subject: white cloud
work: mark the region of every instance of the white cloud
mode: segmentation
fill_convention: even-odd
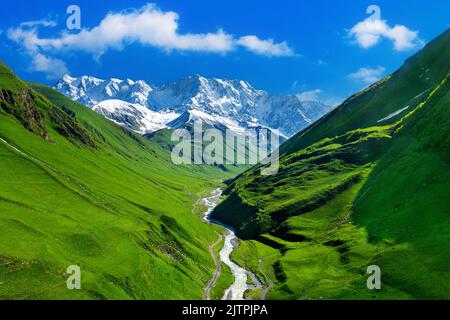
[[[163,12],[154,5],[147,5],[138,10],[116,13],[110,13],[105,16],[98,26],[91,29],[82,29],[78,34],[63,32],[59,38],[39,38],[36,22],[21,23],[20,27],[9,30],[10,38],[17,42],[23,41],[29,45],[46,51],[55,50],[63,51],[70,50],[79,50],[87,52],[99,57],[110,49],[121,50],[126,46],[132,43],[139,43],[143,45],[158,47],[165,50],[216,52],[224,53],[234,49],[233,37],[220,30],[213,33],[197,34],[179,34],[178,29],[178,15],[174,12]]]
[[[32,63],[29,70],[34,71],[43,72],[47,74],[47,78],[50,80],[58,79],[65,74],[69,73],[69,72],[65,64],[62,60],[57,59],[46,56],[40,53],[35,53],[37,54],[32,54]]]
[[[394,49],[398,51],[407,51],[424,45],[424,41],[419,38],[418,31],[413,31],[402,25],[395,25],[394,27],[390,27],[385,20],[375,19],[369,17],[363,21],[359,22],[348,31],[349,38],[355,39],[358,45],[363,48],[369,48],[376,45],[384,38],[385,38],[393,42]]]
[[[334,107],[336,107],[340,105],[344,102],[344,99],[340,97],[331,97],[321,101],[325,104]]]
[[[355,80],[362,82],[365,84],[371,84],[381,79],[387,70],[384,67],[380,66],[376,68],[361,68],[357,71],[348,75],[349,78]]]
[[[337,106],[343,102],[343,99],[339,97],[335,96],[330,96],[324,93],[322,89],[315,89],[313,90],[301,92],[296,95],[299,100],[302,101],[317,101],[329,106],[333,107]]]
[[[322,92],[322,90],[320,89],[314,89],[316,90],[306,91],[302,92],[296,95],[299,100],[304,101],[317,101],[319,97],[319,96]]]
[[[166,51],[187,51],[217,53],[224,54],[232,51],[239,47],[243,47],[257,54],[269,56],[290,56],[295,53],[289,47],[286,42],[276,43],[272,39],[262,40],[255,36],[245,36],[237,38],[221,29],[214,32],[202,33],[180,33],[179,28],[179,15],[171,11],[164,12],[153,4],[147,4],[142,8],[107,14],[98,25],[90,29],[85,28],[76,34],[63,31],[58,37],[46,38],[39,36],[39,27],[52,27],[56,25],[53,21],[45,20],[25,22],[17,27],[8,29],[8,37],[20,45],[30,54],[42,53],[47,55],[51,53],[62,53],[70,51],[82,51],[92,54],[97,60],[109,50],[122,50],[130,44],[138,43],[144,46],[156,47]]]
[[[52,20],[42,19],[44,20],[37,20],[24,22],[19,25],[22,27],[35,27],[39,26],[48,27],[54,27],[58,24],[54,21]]]
[[[52,27],[56,26],[56,22],[49,20],[36,20],[22,23],[18,29],[10,29],[7,34],[9,38],[20,44],[23,48],[26,54],[31,57],[31,62],[29,68],[30,71],[37,71],[46,73],[47,78],[52,80],[60,78],[60,77],[65,74],[70,72],[62,60],[54,58],[40,52],[39,48],[35,44],[37,38],[34,33],[37,27],[41,26],[48,27]],[[29,32],[29,36],[23,36],[22,31]],[[27,31],[23,31],[25,27]]]
[[[244,47],[248,50],[257,54],[268,56],[294,56],[295,54],[291,48],[290,49],[286,42],[279,43],[275,43],[273,39],[263,40],[260,39],[256,36],[251,35],[247,36],[243,36],[236,42],[240,45]]]

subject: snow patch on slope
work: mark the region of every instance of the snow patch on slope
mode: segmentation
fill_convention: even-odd
[[[143,134],[156,131],[167,127],[167,123],[179,117],[179,114],[172,112],[155,112],[150,110],[146,107],[139,104],[133,104],[120,100],[116,100],[112,99],[103,101],[96,105],[93,110],[120,125],[124,126],[137,132]]]
[[[377,123],[380,123],[388,120],[391,119],[407,110],[410,106],[409,105],[404,108],[398,110],[393,113],[389,114],[388,116],[377,121]]]

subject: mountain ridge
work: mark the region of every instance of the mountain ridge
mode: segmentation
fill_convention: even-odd
[[[150,133],[163,127],[176,119],[171,118],[164,123],[160,118],[168,118],[168,114],[177,114],[180,118],[176,123],[181,123],[185,112],[196,110],[206,113],[210,116],[225,119],[225,123],[230,122],[237,123],[241,131],[247,128],[259,127],[267,127],[279,132],[281,136],[288,137],[294,134],[330,110],[331,107],[316,101],[301,101],[296,95],[286,95],[274,96],[265,91],[253,88],[248,82],[241,80],[227,80],[216,78],[206,78],[199,75],[190,76],[175,82],[157,87],[143,81],[123,80],[113,78],[108,80],[104,80],[89,76],[84,76],[76,78],[66,75],[55,84],[54,88],[72,99],[94,109],[102,102],[109,101],[108,105],[119,113],[129,115],[122,119],[109,113],[109,117],[114,121],[140,133]],[[145,107],[154,113],[147,115],[137,105]],[[126,107],[119,99],[130,104]],[[120,110],[122,105],[128,112]],[[157,117],[156,124],[151,120]],[[144,122],[148,123],[148,127],[143,126]],[[135,113],[135,120],[130,119]],[[97,109],[105,111],[103,107]]]

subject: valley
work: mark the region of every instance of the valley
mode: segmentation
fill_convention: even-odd
[[[57,296],[61,299],[197,299],[203,298],[203,291],[215,268],[207,246],[217,240],[217,233],[191,212],[191,208],[200,194],[221,185],[221,181],[234,176],[240,169],[231,167],[225,171],[216,167],[190,166],[176,166],[171,164],[169,152],[159,145],[110,122],[89,109],[70,100],[46,86],[21,81],[4,65],[0,64],[1,107],[0,112],[0,154],[1,162],[0,201],[1,205],[0,226],[0,299],[45,299]],[[82,290],[67,290],[66,285],[66,269],[71,265],[80,265]]]
[[[449,29],[407,60],[400,69],[350,97],[335,109],[289,96],[275,96],[252,87],[245,81],[213,79],[195,76],[157,87],[141,81],[64,76],[54,88],[20,79],[0,60],[0,299],[167,300],[273,299],[277,300],[320,299],[448,299],[450,290],[448,262],[450,237],[450,208],[447,196],[450,186],[450,82],[450,34]],[[288,138],[279,148],[279,171],[271,176],[263,174],[265,165],[212,164],[176,164],[170,156],[175,143],[169,138],[175,129],[191,129],[195,119],[203,119],[209,128],[239,130],[268,128]],[[382,290],[370,290],[367,286],[367,268],[373,264],[382,270]],[[66,285],[68,266],[80,266],[81,290],[69,290]],[[309,107],[316,111],[306,116]]]

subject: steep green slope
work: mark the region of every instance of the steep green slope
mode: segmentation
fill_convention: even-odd
[[[218,238],[213,228],[203,223],[191,209],[200,194],[218,185],[221,179],[232,177],[232,173],[212,167],[171,165],[169,152],[157,144],[119,127],[93,112],[47,87],[37,84],[24,84],[0,61],[0,299],[80,298],[85,299],[175,299],[202,298],[204,288],[215,269],[207,246]],[[82,274],[82,289],[71,291],[66,288],[66,268],[71,265],[80,265]]]
[[[418,298],[449,298],[450,286],[450,274],[448,266],[448,257],[450,257],[450,203],[447,197],[450,190],[450,84],[448,80],[441,85],[439,89],[420,109],[413,113],[406,119],[396,135],[396,139],[381,159],[364,186],[354,207],[354,217],[357,224],[366,229],[373,243],[378,243],[386,239],[400,243],[406,243],[407,247],[403,251],[387,253],[374,259],[374,263],[383,266],[387,276],[385,282],[413,295]]]
[[[324,117],[299,133],[281,147],[281,154],[291,153],[306,147],[315,142],[327,137],[332,138],[354,129],[380,125],[379,121],[399,110],[407,107],[411,110],[424,100],[427,94],[440,83],[448,71],[450,51],[450,28],[444,34],[427,44],[425,48],[409,59],[398,71],[376,83],[365,90],[350,97],[344,103]],[[401,113],[381,123],[386,124],[395,122],[405,114]]]
[[[269,276],[275,284],[268,297],[281,299],[334,298],[380,299],[395,298],[449,298],[450,274],[448,270],[450,207],[446,197],[450,189],[449,170],[449,70],[450,33],[448,31],[412,58],[393,76],[352,97],[336,110],[282,146],[283,154],[280,160],[280,172],[274,176],[261,176],[257,167],[244,173],[232,182],[226,191],[227,197],[214,213],[215,218],[235,227],[242,238],[247,239],[234,255],[235,260],[246,265],[263,279]],[[373,263],[381,267],[383,287],[381,291],[371,291],[366,288],[367,267]],[[395,116],[387,117],[407,105],[408,109]],[[261,272],[261,257],[264,262],[265,272]]]

